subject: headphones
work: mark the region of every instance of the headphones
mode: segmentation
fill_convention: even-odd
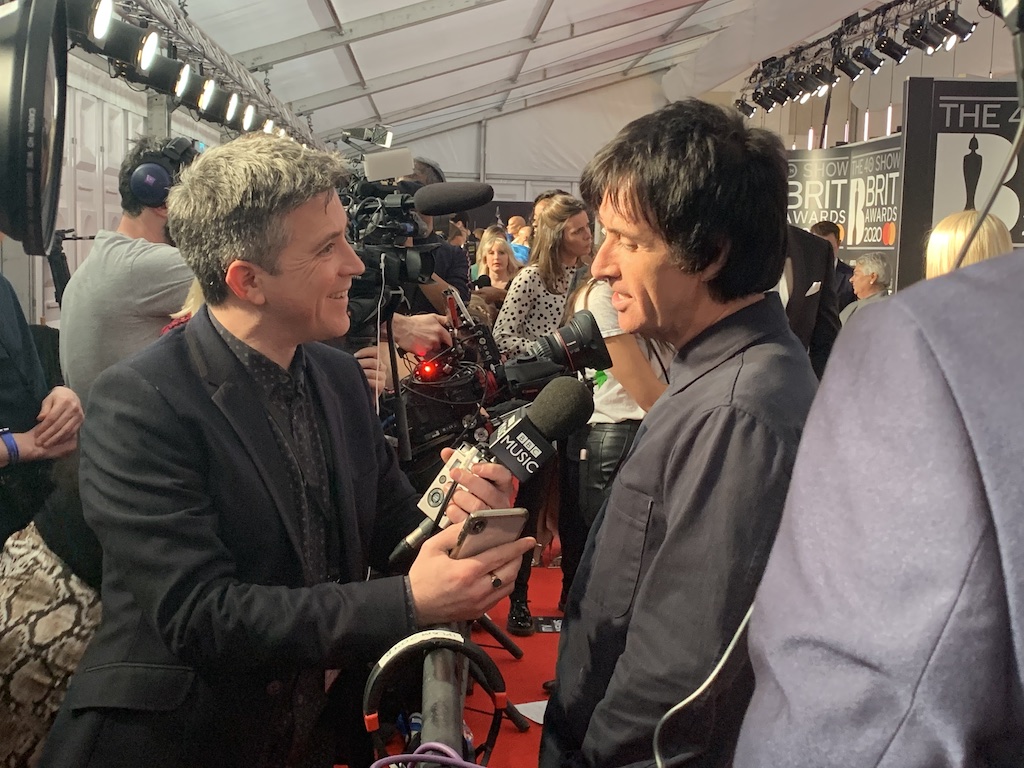
[[[146,207],[158,207],[163,205],[166,201],[170,187],[175,183],[175,178],[182,168],[190,163],[198,154],[189,138],[178,137],[170,140],[157,152],[147,152],[143,154],[137,166],[132,170],[129,180],[129,187],[133,195]]]
[[[418,632],[401,641],[384,654],[371,671],[364,690],[363,706],[364,724],[372,739],[377,760],[389,757],[381,734],[378,711],[383,693],[392,682],[397,670],[407,662],[421,663],[425,653],[441,649],[449,650],[468,658],[471,675],[489,696],[495,709],[486,742],[477,749],[478,753],[485,755],[482,764],[486,764],[498,735],[502,718],[507,704],[506,690],[503,678],[495,663],[480,646],[465,638],[460,633],[447,629],[431,629]]]

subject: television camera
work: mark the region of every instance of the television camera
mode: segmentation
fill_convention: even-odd
[[[489,327],[474,319],[455,291],[449,289],[446,294],[453,345],[418,360],[411,374],[403,379],[383,405],[384,410],[402,407],[407,413],[407,436],[410,446],[410,456],[404,468],[415,486],[428,485],[437,472],[439,448],[469,439],[479,441],[490,427],[483,410],[493,419],[534,399],[544,386],[557,377],[581,372],[586,368],[602,369],[610,367],[611,360],[594,316],[588,311],[579,312],[564,326],[533,343],[525,356],[504,363]]]

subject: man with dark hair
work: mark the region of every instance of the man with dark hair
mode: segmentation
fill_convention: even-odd
[[[86,405],[89,389],[97,376],[110,365],[129,356],[156,340],[174,312],[180,310],[194,276],[167,232],[166,192],[183,166],[195,156],[187,139],[141,137],[135,142],[121,164],[118,183],[123,214],[116,231],[100,230],[86,259],[78,266],[65,289],[61,311],[60,359],[66,383]]]
[[[675,103],[630,123],[589,163],[582,177],[581,194],[596,209],[607,236],[591,267],[595,278],[608,281],[621,329],[669,343],[678,350],[670,372],[670,384],[642,422],[631,451],[610,488],[569,593],[560,642],[556,689],[545,714],[540,761],[542,768],[648,765],[653,762],[652,739],[660,716],[703,685],[749,610],[778,524],[800,435],[817,383],[805,351],[791,331],[775,288],[782,274],[786,245],[787,165],[780,139],[763,129],[748,127],[739,115],[694,99]],[[704,724],[698,736],[708,747],[701,766],[727,764],[753,683],[745,658],[740,674],[713,692],[715,717]]]
[[[453,525],[424,544],[408,573],[368,580],[369,569],[386,573],[391,550],[424,520],[414,492],[385,440],[366,383],[353,356],[316,342],[347,334],[349,289],[364,266],[346,239],[347,216],[336,191],[348,172],[342,157],[259,132],[206,151],[184,174],[169,198],[169,227],[201,285],[206,303],[191,319],[142,352],[103,371],[93,386],[81,449],[81,498],[86,518],[103,545],[103,619],[65,697],[40,765],[100,768],[139,764],[168,768],[242,766],[325,768],[341,763],[358,768],[373,759],[361,715],[362,691],[370,664],[416,628],[478,617],[509,592],[522,555],[534,545],[529,537],[458,561],[448,557],[462,526]],[[446,512],[455,524],[480,508],[509,506],[513,492],[512,474],[496,464],[482,464],[452,476],[459,485]]]
[[[839,259],[839,249],[842,238],[841,230],[836,223],[828,220],[823,220],[814,224],[810,229],[811,233],[829,242],[835,271],[833,281],[833,285],[837,300],[837,311],[841,312],[846,306],[856,300],[852,285],[853,267]]]

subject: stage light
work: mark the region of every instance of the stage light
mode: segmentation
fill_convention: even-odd
[[[118,19],[112,19],[106,38],[99,44],[100,54],[129,65],[140,71],[146,71],[151,65],[159,47],[159,37],[155,31],[143,29]]]
[[[779,80],[777,87],[783,91],[790,100],[797,101],[804,94],[804,90],[789,78],[788,77],[784,80]]]
[[[248,104],[245,108],[242,115],[242,123],[241,128],[243,131],[247,131],[251,130],[255,122],[256,112],[255,106],[252,104]]]
[[[393,140],[393,133],[388,126],[380,124],[376,124],[370,128],[355,128],[342,130],[342,141],[348,143],[352,140],[356,140],[366,142],[386,148],[390,148]]]
[[[883,35],[878,38],[875,46],[878,51],[893,60],[898,64],[902,63],[906,58],[909,52],[908,49],[901,45],[888,35]]]
[[[903,34],[903,39],[905,43],[923,50],[926,55],[930,56],[945,43],[945,36],[934,27],[922,19],[912,24]]]
[[[237,93],[231,93],[228,102],[225,113],[225,121],[230,122],[235,118],[236,114],[240,114],[239,109],[240,103],[240,99]]]
[[[202,91],[197,103],[198,110],[201,112],[207,112],[214,97],[217,92],[216,83],[214,79],[207,79],[203,85]]]
[[[105,38],[114,15],[113,0],[67,0],[67,31],[68,37],[72,42],[86,47]]]
[[[51,246],[57,214],[63,156],[67,74],[66,10],[63,0],[35,0],[29,3],[15,3],[0,11],[0,104],[5,105],[0,112],[0,231],[21,242],[27,254],[45,255]]]
[[[788,98],[787,94],[773,85],[768,85],[764,87],[764,92],[775,102],[780,105],[783,105],[787,102]]]
[[[813,77],[822,83],[817,92],[818,97],[824,97],[830,88],[835,86],[839,82],[839,78],[827,68],[823,65],[819,63],[815,63],[812,67],[810,72]]]
[[[844,53],[838,53],[834,60],[834,65],[847,76],[849,77],[851,81],[856,81],[864,71],[851,57]]]
[[[803,94],[800,99],[800,103],[803,104],[809,100],[810,96],[816,93],[823,93],[823,87],[827,92],[827,85],[808,72],[801,71],[794,73],[793,78],[794,82],[803,90]]]
[[[262,127],[263,132],[267,134],[272,134],[274,130],[275,124],[273,119],[269,118],[265,120],[265,121]]]
[[[977,23],[968,21],[951,8],[947,7],[936,14],[936,24],[951,33],[951,35],[965,43],[972,35],[977,27]]]
[[[189,77],[189,64],[160,55],[156,55],[148,71],[141,72],[129,65],[122,65],[119,73],[128,81],[146,86],[159,93],[170,95],[180,98]]]
[[[199,103],[199,111],[204,118],[217,123],[224,123],[229,120],[228,109],[233,95],[237,101],[237,96],[224,89],[215,86],[211,88],[209,97],[207,99],[205,89]],[[211,79],[208,83],[214,83]]]
[[[866,67],[873,75],[878,73],[885,61],[878,56],[870,49],[862,45],[854,49],[852,56],[853,59]]]
[[[208,90],[213,88],[215,84],[213,80],[192,76],[188,80],[184,87],[180,96],[180,102],[185,106],[191,109],[200,109],[200,103],[204,95]]]
[[[756,111],[756,108],[743,99],[737,99],[735,102],[736,109],[742,113],[747,118],[752,118]]]
[[[773,110],[775,103],[772,98],[765,93],[761,89],[757,89],[753,93],[751,97],[755,104],[756,104],[769,113]]]
[[[979,8],[991,13],[1000,18],[1002,18],[1002,14],[999,0],[979,0]]]

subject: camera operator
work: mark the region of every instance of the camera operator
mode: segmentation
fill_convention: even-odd
[[[43,756],[42,766],[153,764],[164,766],[365,766],[371,762],[370,746],[359,715],[368,663],[418,627],[477,617],[509,593],[521,556],[534,545],[528,538],[458,561],[446,557],[460,533],[456,524],[425,543],[408,574],[364,581],[370,567],[386,572],[388,555],[400,539],[423,521],[416,497],[381,432],[361,371],[350,355],[315,342],[347,333],[349,288],[364,266],[346,239],[347,214],[335,191],[346,172],[341,158],[266,134],[250,134],[203,153],[170,193],[168,223],[182,254],[202,284],[206,304],[185,326],[173,329],[143,352],[104,371],[95,382],[82,438],[81,495],[86,518],[103,544],[104,618],[70,686]],[[510,472],[489,463],[453,475],[460,486],[446,512],[457,523],[471,510],[508,506],[514,491]]]
[[[412,246],[435,246],[431,251],[433,258],[432,283],[415,285],[411,295],[408,314],[413,315],[436,312],[443,313],[447,310],[443,292],[448,288],[454,288],[466,303],[470,298],[470,270],[467,252],[461,248],[448,242],[433,231],[433,216],[416,213],[417,217],[422,220],[427,235],[412,238]],[[404,178],[423,186],[447,181],[437,163],[418,156],[414,161],[414,173]]]

